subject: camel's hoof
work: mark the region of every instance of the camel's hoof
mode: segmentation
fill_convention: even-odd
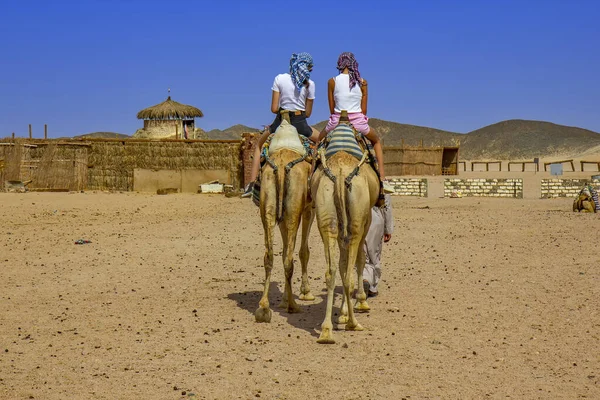
[[[337,320],[338,324],[346,324],[348,321],[348,316],[346,315],[340,315]]]
[[[299,299],[305,301],[311,301],[315,300],[315,296],[311,294],[313,293],[307,292],[309,293],[304,294],[300,294]]]
[[[287,312],[290,313],[302,313],[302,309],[298,306],[295,304],[294,304],[287,307]]]
[[[322,327],[322,330],[320,335],[318,339],[317,338],[317,343],[322,344],[334,344],[335,342],[332,332],[332,327],[328,326],[324,327]]]
[[[364,329],[364,327],[358,323],[355,324],[357,325],[352,326],[351,324],[347,324],[345,329],[348,331],[363,331]]]
[[[256,322],[263,323],[268,323],[271,321],[272,313],[271,309],[267,308],[258,308],[255,312],[255,318]]]
[[[335,344],[335,340],[330,336],[323,337],[323,335],[322,335],[317,339],[317,343],[322,344]]]
[[[357,312],[361,313],[365,313],[370,311],[370,307],[366,301],[360,302],[360,301],[355,304],[354,309]]]

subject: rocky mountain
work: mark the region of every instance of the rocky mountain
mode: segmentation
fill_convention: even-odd
[[[600,134],[585,129],[560,125],[542,121],[520,120],[507,120],[470,132],[462,137],[460,148],[461,159],[530,159],[535,157],[574,156],[600,145]]]
[[[259,130],[255,128],[251,128],[244,125],[238,124],[224,130],[214,129],[206,132],[208,139],[217,140],[236,140],[241,139],[242,133],[247,132],[258,132]]]
[[[370,119],[369,122],[382,138],[385,146],[395,146],[399,145],[416,146],[420,145],[427,146],[459,146],[461,159],[477,159],[520,160],[531,159],[535,157],[573,156],[589,152],[600,145],[600,134],[592,131],[576,127],[565,126],[543,121],[523,120],[507,120],[484,127],[468,133],[460,133],[375,119]],[[323,121],[314,126],[318,129],[322,129],[327,122]]]

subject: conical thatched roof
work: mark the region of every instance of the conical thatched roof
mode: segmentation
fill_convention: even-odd
[[[170,99],[172,98],[169,96],[166,101],[156,105],[147,108],[138,112],[137,117],[139,119],[150,119],[154,120],[173,119],[191,119],[195,117],[203,117],[203,114],[201,110],[195,107],[179,103]]]

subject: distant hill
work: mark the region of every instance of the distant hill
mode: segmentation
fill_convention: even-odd
[[[224,130],[214,129],[207,132],[208,139],[217,140],[237,140],[241,139],[242,133],[247,132],[258,132],[259,130],[255,128],[251,128],[244,125],[238,124]]]
[[[475,130],[463,136],[460,147],[460,158],[465,159],[530,159],[536,157],[566,156],[571,157],[587,151],[592,148],[600,145],[600,134],[581,128],[565,126],[543,121],[521,120],[507,120]]]
[[[455,146],[459,144],[459,158],[468,160],[499,159],[523,160],[538,157],[548,157],[557,156],[572,157],[582,154],[594,154],[593,149],[600,147],[600,134],[581,128],[565,126],[543,121],[523,120],[509,120],[496,123],[468,133],[455,133],[432,128],[404,124],[376,119],[369,119],[369,124],[382,137],[385,146],[391,146],[404,144],[408,146],[419,146],[422,140],[423,146]],[[321,130],[326,124],[326,120],[315,125],[315,128]]]
[[[110,138],[123,139],[127,139],[131,138],[131,136],[124,134],[112,132],[94,132],[90,133],[76,136],[72,137],[76,139],[95,138]]]

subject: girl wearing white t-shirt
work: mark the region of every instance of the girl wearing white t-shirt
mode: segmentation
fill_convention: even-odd
[[[358,64],[353,53],[345,52],[338,57],[337,68],[340,74],[328,81],[328,98],[330,111],[331,115],[327,125],[319,136],[319,141],[323,139],[327,133],[334,129],[339,123],[341,110],[347,110],[350,122],[356,130],[362,134],[372,142],[378,164],[380,177],[386,192],[394,192],[393,188],[385,179],[382,145],[378,136],[372,128],[368,125],[367,110],[368,93],[367,86],[367,81],[361,77],[358,68]]]
[[[307,123],[307,119],[312,113],[313,104],[315,97],[315,83],[309,78],[313,67],[313,57],[308,53],[293,54],[290,60],[290,72],[277,75],[274,80],[272,88],[271,112],[276,114],[275,120],[263,133],[255,146],[254,154],[252,162],[251,181],[246,187],[242,197],[251,197],[253,184],[257,177],[260,167],[260,153],[263,145],[270,134],[276,131],[282,121],[280,110],[288,110],[291,124],[297,129],[298,133],[309,138],[315,143],[318,138],[318,132],[314,131]]]

